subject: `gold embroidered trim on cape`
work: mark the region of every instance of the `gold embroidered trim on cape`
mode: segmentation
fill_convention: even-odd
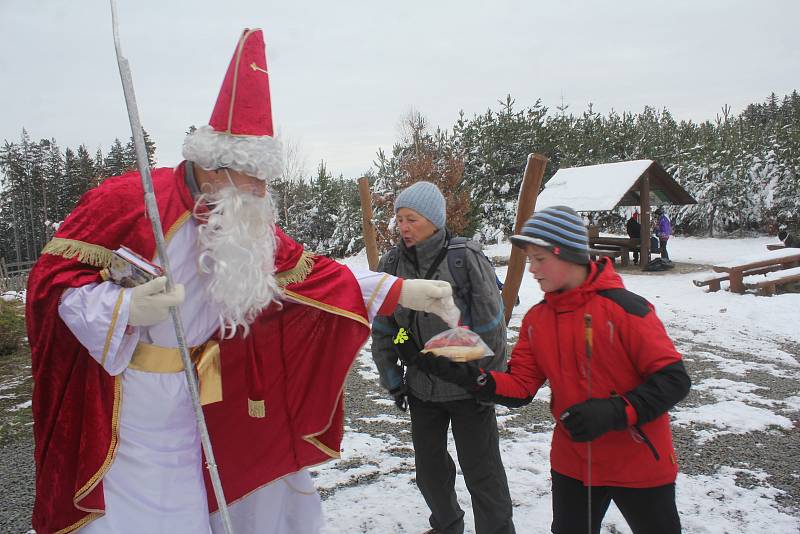
[[[177,231],[181,228],[192,215],[192,212],[188,210],[178,217],[171,227],[169,228],[164,237],[166,242],[169,242]],[[155,258],[158,254],[157,249],[153,257]]]
[[[55,534],[65,534],[76,531],[84,526],[90,522],[104,515],[103,513],[92,512],[85,516],[75,523],[63,529],[56,531]]]
[[[367,319],[353,312],[329,305],[324,303],[304,296],[290,290],[286,290],[285,295],[289,298],[298,302],[298,303],[305,304],[310,306],[332,314],[342,316],[360,323],[370,328],[371,326]]]
[[[303,436],[303,439],[315,446],[333,459],[339,459],[341,456],[340,452],[332,449],[320,441],[317,437],[327,431],[331,426],[338,402],[337,402],[329,416],[327,425],[319,431],[315,433]],[[345,411],[345,403],[346,399],[344,394],[344,390],[346,385],[346,380],[344,380],[341,386],[337,398],[342,398],[342,410]],[[354,357],[345,376],[349,375],[358,358]],[[368,337],[367,337],[356,352],[356,356],[363,349],[366,344]]]
[[[297,263],[292,269],[278,273],[276,273],[276,278],[280,287],[285,287],[288,285],[304,281],[313,269],[314,259],[314,255],[308,251],[303,251]]]
[[[125,290],[123,287],[120,291],[113,311],[111,320],[105,341],[104,347],[100,364],[104,367],[112,339],[119,313],[124,297]]]
[[[42,254],[51,254],[61,256],[67,259],[77,258],[79,262],[94,266],[100,268],[105,268],[110,264],[113,252],[104,247],[77,240],[54,237],[51,241],[46,244],[42,251]]]
[[[80,509],[78,502],[94,489],[111,466],[115,456],[117,445],[119,428],[119,417],[121,401],[121,375],[114,376],[114,403],[112,415],[112,434],[110,446],[105,460],[100,468],[75,494],[72,502]]]
[[[342,456],[339,451],[335,451],[321,442],[320,440],[315,437],[306,437],[305,439],[326,454],[327,454],[333,459],[338,459]]]

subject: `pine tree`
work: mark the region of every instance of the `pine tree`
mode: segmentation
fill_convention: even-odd
[[[135,144],[132,135],[124,150],[124,159],[126,170],[138,170],[138,165]],[[156,163],[155,153],[156,147],[146,130],[142,127],[142,132],[144,140],[146,153],[148,160],[148,164],[151,168],[155,167]]]
[[[104,160],[104,167],[108,176],[117,176],[123,174],[131,168],[130,154],[122,144],[120,140],[116,138],[112,146]]]

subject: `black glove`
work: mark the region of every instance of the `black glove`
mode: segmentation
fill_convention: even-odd
[[[424,353],[420,353],[416,361],[418,368],[445,381],[453,383],[464,388],[479,399],[489,399],[494,395],[496,383],[491,374],[477,367],[464,363],[456,363],[445,357],[439,357]]]
[[[627,426],[627,417],[625,411],[625,401],[619,397],[601,399],[593,398],[581,403],[576,404],[566,409],[559,418],[574,441],[579,442],[591,441],[611,430],[624,430]]]
[[[408,410],[408,401],[407,397],[408,393],[407,385],[403,384],[389,391],[389,393],[393,398],[394,402],[396,406],[400,411],[405,412]]]
[[[400,342],[395,342],[394,345],[399,360],[408,366],[415,365],[420,353],[416,343],[406,335],[404,341]],[[395,339],[401,338],[402,334],[399,332]]]

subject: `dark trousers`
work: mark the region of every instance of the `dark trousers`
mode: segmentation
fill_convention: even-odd
[[[651,488],[631,488],[604,486],[592,486],[592,517],[591,521],[592,533],[599,534],[602,521],[612,499],[622,514],[634,534],[677,534],[681,532],[680,521],[675,502],[675,483]],[[552,477],[553,522],[550,530],[555,534],[583,534],[587,533],[588,499],[587,489],[581,481],[551,471]]]
[[[659,242],[660,254],[663,259],[668,260],[669,260],[669,255],[667,249],[667,247],[668,239],[663,239],[659,238]]]
[[[512,507],[507,480],[499,449],[499,438],[494,407],[479,404],[473,399],[446,402],[425,402],[409,395],[416,470],[416,482],[431,512],[430,525],[442,534],[462,534],[464,529],[463,512],[458,503],[454,487],[456,474],[455,464],[447,449],[447,431],[451,424],[459,463],[471,498],[477,534],[515,534],[512,518]]]

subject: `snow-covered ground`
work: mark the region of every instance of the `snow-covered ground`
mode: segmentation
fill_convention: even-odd
[[[670,254],[679,267],[672,271],[646,274],[629,267],[621,272],[628,288],[652,301],[685,360],[694,383],[692,394],[670,413],[682,472],[677,480],[677,500],[685,533],[800,533],[800,442],[797,431],[800,414],[800,294],[784,294],[773,297],[705,292],[690,282],[708,266],[763,252],[770,238],[706,239],[673,237],[670,242]],[[398,412],[380,389],[368,344],[359,356],[347,385],[347,426],[341,459],[313,469],[326,514],[325,534],[356,533],[421,533],[428,528],[428,510],[416,487],[408,416]],[[551,519],[549,453],[552,424],[547,409],[549,390],[544,386],[530,406],[514,410],[498,407],[502,451],[514,506],[515,525],[519,533],[548,533]],[[508,332],[513,343],[523,314],[543,296],[527,272]],[[603,533],[630,533],[619,511],[612,505],[605,519]],[[459,500],[466,513],[466,533],[474,534],[468,493],[460,472],[456,482]],[[511,246],[506,243],[486,248],[488,257],[508,257]],[[364,253],[342,261],[349,265],[367,267]],[[9,399],[8,410],[28,409],[22,399]],[[0,398],[11,390],[11,383],[0,384]],[[505,277],[506,267],[496,268],[501,280]],[[6,293],[5,299],[25,297]]]
[[[773,297],[732,294],[726,291],[707,293],[690,282],[699,272],[642,273],[628,268],[622,274],[627,287],[651,301],[685,358],[694,382],[692,395],[671,412],[681,462],[686,467],[677,480],[677,500],[685,533],[793,533],[800,532],[799,510],[786,508],[785,492],[771,483],[786,453],[784,480],[798,488],[797,431],[800,408],[800,327],[800,294],[784,294]],[[377,386],[364,393],[377,409],[368,417],[350,410],[342,460],[316,468],[316,482],[325,497],[326,533],[418,533],[428,529],[427,508],[415,485],[409,419],[384,398]],[[501,446],[513,500],[517,532],[548,533],[551,519],[549,467],[550,422],[540,417],[531,423],[521,423],[527,410],[543,412],[549,393],[545,387],[530,406],[515,411],[497,407],[503,436]],[[670,254],[675,262],[711,265],[766,251],[764,244],[776,241],[770,238],[708,239],[674,237],[670,242]],[[520,294],[521,304],[515,308],[510,331],[512,341],[524,312],[543,297],[537,285],[526,272]],[[357,378],[373,385],[378,378],[366,347],[354,368]],[[630,532],[619,512],[612,506],[605,519],[603,533]],[[466,510],[467,533],[474,533],[468,495],[460,472],[456,485],[461,506]],[[487,256],[508,256],[510,245],[504,244],[486,247]],[[364,254],[344,260],[347,264],[366,266]],[[793,444],[784,450],[767,444],[772,439]],[[370,425],[384,430],[365,432],[361,429]],[[501,279],[505,277],[505,266],[496,269]]]

